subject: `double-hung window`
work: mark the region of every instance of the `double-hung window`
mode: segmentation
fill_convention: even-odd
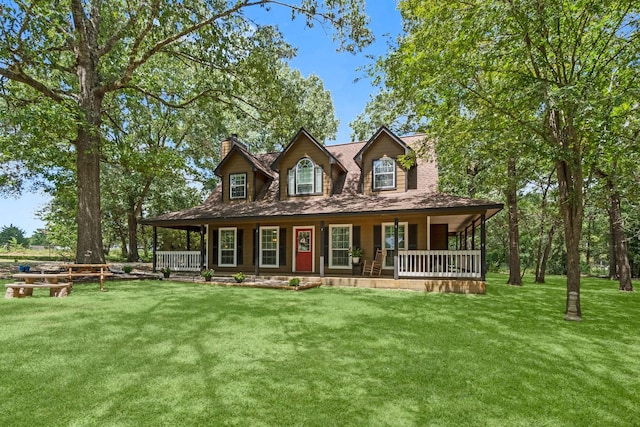
[[[299,160],[295,167],[288,171],[288,191],[289,195],[297,195],[320,194],[322,193],[323,185],[323,170],[321,166],[317,165],[309,158],[306,157]]]
[[[279,263],[279,227],[260,227],[260,267],[278,267]]]
[[[382,226],[382,234],[383,249],[385,252],[385,267],[393,267],[394,257],[396,248],[394,244],[395,238],[394,227],[394,223],[384,223]],[[407,250],[406,241],[406,232],[408,229],[408,223],[398,223],[398,250]]]
[[[329,264],[329,268],[350,268],[351,264],[349,254],[349,250],[352,245],[352,225],[330,225],[329,243],[330,247]]]
[[[237,228],[220,228],[218,231],[219,235],[218,243],[219,247],[218,250],[218,266],[224,266],[235,267],[237,264],[236,252],[237,242]]]
[[[395,189],[396,185],[396,169],[395,160],[391,158],[384,158],[373,161],[373,190]]]
[[[236,174],[231,174],[229,178],[230,185],[230,199],[245,199],[246,197],[247,177],[246,173],[238,173]]]

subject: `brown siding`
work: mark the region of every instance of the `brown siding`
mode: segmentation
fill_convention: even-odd
[[[373,142],[363,154],[363,194],[369,194],[374,193],[373,188],[373,176],[372,172],[373,166],[373,161],[386,157],[397,159],[398,156],[404,154],[404,150],[398,144],[385,134],[382,134],[378,139]],[[406,192],[406,171],[396,163],[396,186],[395,190],[384,190],[382,191],[401,192]]]
[[[430,241],[430,250],[448,250],[448,224],[431,224]]]
[[[288,170],[296,166],[297,162],[304,157],[308,157],[317,165],[322,166],[324,172],[323,177],[323,197],[329,197],[331,189],[331,179],[329,161],[328,156],[304,135],[294,142],[293,146],[289,150],[280,160],[278,165],[280,178],[280,197],[282,201],[288,198],[287,189],[288,189],[287,176]],[[322,197],[320,196],[306,196],[309,197]]]
[[[220,171],[222,175],[223,187],[223,203],[235,203],[249,201],[253,201],[254,189],[254,175],[251,164],[246,159],[236,152],[232,157],[228,159],[224,166]],[[247,198],[243,199],[231,200],[229,196],[229,174],[244,173],[247,175]]]

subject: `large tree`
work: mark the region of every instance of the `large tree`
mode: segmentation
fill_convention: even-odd
[[[407,33],[380,63],[385,85],[395,92],[395,99],[411,98],[419,117],[426,117],[435,135],[475,113],[476,105],[494,113],[486,116],[490,123],[501,124],[535,136],[547,158],[555,164],[567,259],[567,319],[581,320],[579,239],[582,234],[585,157],[601,145],[590,119],[605,103],[616,102],[621,91],[631,91],[633,79],[629,79],[607,91],[612,73],[617,69],[631,70],[624,76],[637,75],[640,38],[637,33],[640,4],[634,0],[535,1],[483,0],[441,2],[433,0],[406,0],[399,3]],[[540,156],[540,149],[522,146],[520,156]],[[470,132],[458,137],[469,142],[476,137]]]
[[[263,27],[247,17],[246,12],[253,6],[289,7],[294,16],[301,16],[311,25],[317,21],[331,25],[343,49],[352,50],[370,41],[370,34],[365,27],[366,18],[363,14],[363,0],[302,0],[298,2],[267,0],[212,1],[196,0],[184,2],[164,0],[117,2],[67,0],[60,1],[22,1],[0,5],[0,75],[3,83],[9,80],[29,87],[31,99],[42,99],[65,110],[73,132],[67,139],[72,148],[77,176],[77,238],[76,261],[103,262],[100,196],[101,125],[103,121],[105,99],[126,88],[137,90],[164,100],[169,104],[185,104],[201,97],[217,94],[221,86],[182,85],[180,76],[168,75],[155,67],[157,58],[169,58],[190,63],[204,73],[219,69],[225,76],[226,88],[233,88],[240,76],[229,70],[229,65],[245,62],[249,53],[282,39],[279,32],[268,26]]]

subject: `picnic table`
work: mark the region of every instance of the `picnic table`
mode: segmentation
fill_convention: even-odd
[[[74,277],[99,277],[101,291],[105,291],[104,284],[105,278],[113,276],[113,272],[109,271],[110,264],[85,264],[76,263],[72,264],[64,264],[60,267],[68,272],[63,274],[71,281],[72,281]]]
[[[68,278],[68,274],[50,273],[19,273],[12,276],[15,278],[25,280],[21,282],[10,283],[5,285],[6,289],[5,298],[18,298],[32,296],[34,289],[42,288],[49,289],[51,297],[65,297],[72,291],[72,282],[68,281],[60,281]]]

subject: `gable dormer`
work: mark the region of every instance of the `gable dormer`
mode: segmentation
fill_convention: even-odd
[[[221,178],[222,194],[222,199],[223,203],[228,203],[254,201],[261,192],[273,179],[273,173],[267,168],[256,158],[248,152],[246,145],[237,140],[237,136],[233,136],[221,142],[221,161],[215,170],[214,173]]]
[[[315,140],[305,129],[301,128],[291,141],[273,162],[271,168],[279,172],[280,196],[281,200],[292,197],[307,196],[315,196],[328,197],[332,194],[333,186],[339,176],[347,173],[346,168],[322,145]]]
[[[405,192],[409,187],[409,171],[400,166],[398,156],[409,154],[412,150],[398,137],[385,126],[381,126],[375,134],[371,137],[354,158],[361,170],[361,185],[362,193],[368,195],[380,192]]]

